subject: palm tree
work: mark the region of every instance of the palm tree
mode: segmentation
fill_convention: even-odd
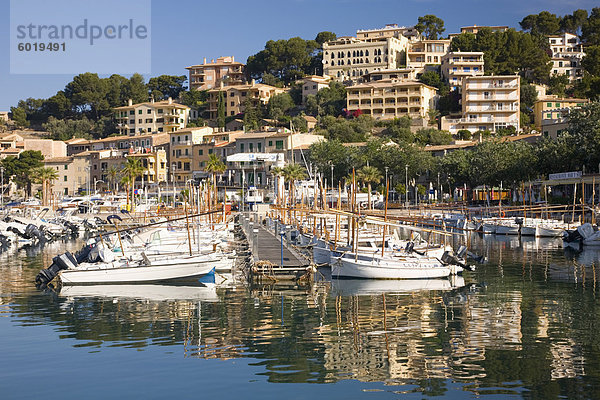
[[[358,171],[357,178],[364,183],[366,183],[368,188],[368,197],[369,209],[372,209],[371,196],[371,183],[379,183],[383,177],[377,168],[370,166],[365,166]]]
[[[290,199],[293,205],[295,205],[295,184],[296,180],[301,180],[306,178],[306,170],[298,164],[287,164],[283,169],[283,176],[285,180],[289,182]]]
[[[131,190],[131,211],[134,211],[134,192],[135,180],[144,173],[145,170],[141,163],[140,159],[133,157],[128,157],[125,166],[122,171],[122,174],[129,177],[130,184]]]
[[[49,167],[40,167],[33,170],[35,178],[34,179],[36,183],[42,183],[42,204],[47,207],[49,196],[51,191],[52,183],[54,180],[58,179],[58,175],[57,171],[53,168]]]
[[[108,180],[112,187],[113,193],[115,192],[116,185],[118,174],[119,176],[119,171],[115,166],[111,166],[107,171]]]
[[[211,173],[211,178],[213,186],[215,190],[215,203],[217,202],[218,192],[217,194],[216,177],[217,174],[222,174],[226,170],[226,166],[220,158],[214,154],[210,154],[208,162],[207,161],[206,171]]]

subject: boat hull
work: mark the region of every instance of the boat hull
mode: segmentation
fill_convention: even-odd
[[[481,229],[484,234],[492,234],[496,233],[497,226],[494,224],[484,223]]]
[[[537,236],[537,229],[536,227],[526,226],[521,226],[521,236]]]
[[[499,235],[518,235],[519,233],[519,226],[511,226],[503,225],[499,224],[496,228],[496,229],[495,233]]]
[[[436,260],[429,260],[420,259],[401,261],[394,261],[390,262],[378,259],[374,259],[370,261],[356,260],[349,258],[341,257],[332,266],[332,277],[337,278],[341,277],[371,279],[422,279],[443,278],[458,273],[457,267],[451,266],[445,266]]]
[[[564,229],[559,228],[545,227],[541,226],[537,226],[536,228],[536,232],[535,233],[536,237],[562,237],[564,230]]]
[[[314,263],[318,265],[325,264],[329,264],[330,262],[331,252],[328,245],[324,245],[328,247],[320,247],[322,246],[316,244],[313,248],[313,259]]]
[[[63,285],[109,284],[165,282],[191,279],[198,278],[207,274],[215,268],[214,263],[191,263],[185,264],[181,264],[167,265],[167,264],[143,266],[127,266],[87,269],[81,269],[65,270],[61,271],[60,275]]]

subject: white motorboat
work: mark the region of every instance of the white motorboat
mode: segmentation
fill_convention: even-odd
[[[438,258],[428,257],[374,257],[358,256],[350,253],[338,258],[337,262],[332,265],[332,277],[336,278],[343,277],[377,279],[423,279],[442,278],[457,274],[463,271],[462,267],[455,265],[444,265]]]
[[[554,225],[555,226],[549,225],[537,225],[535,229],[535,236],[538,237],[562,237],[564,230],[565,232],[565,228],[560,226]]]
[[[484,222],[481,228],[483,233],[486,234],[492,234],[496,233],[497,225],[496,223],[492,222]]]
[[[159,282],[197,278],[210,273],[221,260],[216,255],[176,256],[148,256],[143,253],[136,259],[123,257],[115,261],[113,252],[108,248],[98,244],[94,246],[86,246],[83,251],[74,256],[68,252],[53,258],[52,264],[37,275],[36,284],[40,286],[46,285],[59,274],[63,285],[134,283],[142,283]]]
[[[496,226],[495,234],[500,235],[518,235],[519,233],[519,225],[513,222],[509,221],[500,221]]]
[[[92,264],[87,265],[83,264],[77,268],[69,269],[61,271],[60,278],[64,285],[80,285],[84,284],[121,283],[162,282],[186,279],[198,278],[207,274],[214,270],[214,265],[207,261],[196,260],[195,263],[192,259],[198,257],[192,257],[180,263],[166,263],[150,265],[131,264],[127,262],[121,262],[105,263],[95,266]]]

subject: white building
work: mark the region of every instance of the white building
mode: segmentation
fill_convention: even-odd
[[[310,75],[305,77],[298,82],[302,85],[302,102],[305,103],[308,96],[317,94],[319,90],[329,86],[329,82],[331,81],[331,77],[327,76],[328,75],[323,76],[315,75]]]
[[[549,35],[548,39],[552,53],[552,67],[551,74],[560,75],[567,75],[570,81],[580,80],[583,75],[583,70],[581,66],[581,61],[585,55],[580,38],[576,35],[566,32],[559,35]]]
[[[442,57],[441,68],[441,72],[444,79],[448,81],[451,90],[457,89],[461,90],[462,86],[463,78],[470,76],[480,76],[484,75],[484,63],[483,52],[450,52]]]
[[[403,61],[401,56],[407,49],[409,41],[405,36],[389,37],[369,38],[362,40],[355,37],[341,37],[333,41],[327,42],[323,44],[323,62],[324,74],[329,76],[338,81],[343,82],[357,82],[361,76],[377,69],[395,69],[399,67]]]
[[[442,118],[442,129],[455,133],[463,129],[473,132],[487,130],[493,132],[501,128],[515,127],[516,131],[520,131],[520,77],[516,75],[512,76],[475,76],[463,78],[462,95],[462,116],[458,118],[446,117]]]

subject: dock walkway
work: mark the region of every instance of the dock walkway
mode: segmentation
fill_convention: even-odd
[[[307,273],[307,268],[311,265],[311,261],[296,251],[289,245],[285,239],[281,243],[281,236],[275,234],[276,229],[280,227],[276,224],[270,230],[258,221],[254,222],[243,217],[242,226],[247,236],[252,254],[253,267],[251,272],[254,278],[272,280],[276,281],[281,280],[297,280]]]

